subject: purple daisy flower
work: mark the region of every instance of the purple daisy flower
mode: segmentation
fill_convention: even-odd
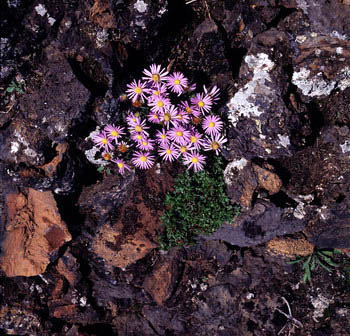
[[[202,123],[202,126],[206,134],[213,135],[218,134],[220,133],[223,126],[223,123],[218,116],[210,115],[209,115],[205,117]]]
[[[162,131],[157,131],[156,136],[157,140],[156,140],[158,144],[162,145],[161,146],[165,145],[169,143],[170,139],[168,135],[166,130],[164,129],[160,130]]]
[[[159,150],[158,151],[159,155],[162,156],[163,160],[172,162],[174,160],[178,158],[179,152],[177,148],[172,144],[166,144],[168,145],[161,146]]]
[[[146,135],[147,136],[149,135],[147,131],[145,130],[149,129],[149,126],[146,126],[146,120],[141,121],[143,122],[136,123],[132,126],[129,129],[133,136],[134,132],[139,133]]]
[[[158,113],[156,112],[151,112],[147,115],[147,119],[149,122],[159,124],[160,122],[160,117]]]
[[[212,106],[212,99],[209,95],[205,95],[202,93],[197,93],[195,97],[191,99],[191,102],[194,108],[198,108],[202,113],[203,115],[206,111],[206,113],[209,113]]]
[[[147,152],[138,151],[134,153],[132,159],[132,163],[138,168],[144,169],[148,169],[152,167],[154,163],[154,158],[151,154]]]
[[[136,132],[131,135],[131,139],[137,143],[137,144],[141,142],[143,140],[144,136],[142,133],[138,133]]]
[[[141,120],[139,114],[140,113],[135,113],[135,114],[131,112],[130,112],[128,116],[126,118],[127,124],[130,126],[134,126],[139,123],[141,122]]]
[[[125,170],[129,170],[129,171],[131,170],[130,166],[126,164],[123,160],[119,159],[114,159],[116,160],[112,160],[112,162],[116,163],[118,168],[120,174],[121,172],[122,176],[125,172]]]
[[[176,115],[175,119],[181,124],[189,124],[191,120],[188,114],[186,113],[180,112]]]
[[[107,135],[105,131],[103,131],[103,132],[91,135],[91,138],[92,140],[98,148],[104,148],[105,151],[108,152],[114,149],[114,148]]]
[[[123,127],[120,127],[112,125],[107,125],[104,129],[107,135],[110,140],[114,140],[116,144],[118,143],[118,139],[123,135],[125,135]]]
[[[146,83],[142,83],[139,79],[137,83],[135,79],[132,83],[127,85],[128,88],[130,88],[126,90],[128,97],[134,102],[138,100],[141,100],[143,103],[146,98],[146,95],[144,94],[149,94],[149,90],[146,85]]]
[[[156,84],[164,81],[167,79],[168,71],[167,73],[166,69],[161,69],[161,65],[152,64],[150,67],[150,70],[144,69],[143,74],[144,72],[145,76],[141,78],[147,81],[148,82]]]
[[[139,143],[138,141],[137,147],[142,150],[149,151],[154,149],[154,144],[153,146],[154,141],[147,138],[143,138]]]
[[[175,145],[175,146],[178,150],[180,154],[181,155],[182,155],[186,156],[189,152],[194,150],[195,148],[189,144],[182,145],[176,144]]]
[[[178,144],[183,145],[188,143],[190,138],[190,132],[183,127],[179,126],[171,129],[170,129],[168,133],[171,140]]]
[[[202,155],[197,152],[199,151],[192,151],[185,156],[184,164],[189,166],[188,167],[187,169],[191,169],[191,168],[196,172],[202,170],[203,170],[203,164],[205,164],[205,156]]]
[[[151,94],[148,99],[148,100],[152,100],[156,98],[157,97],[161,96],[163,97],[167,97],[167,87],[164,85],[160,84],[156,84],[151,90]]]
[[[178,112],[175,106],[171,105],[170,106],[167,111],[166,111],[161,114],[160,115],[160,120],[168,129],[170,125],[171,125],[175,127],[178,125],[178,121],[176,118]]]
[[[204,93],[207,95],[211,97],[213,102],[214,102],[219,100],[219,94],[220,90],[217,86],[213,86],[210,91],[204,86],[203,85]]]
[[[201,138],[204,136],[197,131],[193,131],[190,136],[189,143],[197,150],[198,150],[203,147],[205,143],[204,139]]]
[[[184,91],[184,90],[188,85],[188,79],[180,72],[174,72],[173,74],[168,76],[167,81],[167,85],[171,90],[171,91],[176,93],[179,95],[181,95]]]
[[[218,155],[222,148],[223,144],[227,142],[227,140],[224,136],[219,134],[214,134],[216,135],[212,135],[210,138],[206,138],[206,142],[204,145],[204,150],[208,151],[212,150],[215,151],[216,155]]]
[[[162,113],[170,107],[171,103],[169,99],[165,97],[159,96],[157,96],[153,99],[148,101],[148,105],[150,106],[152,111],[158,113]]]
[[[183,101],[181,104],[181,109],[183,109],[188,115],[192,115],[196,117],[199,117],[201,113],[198,107],[196,106],[190,106],[188,102],[187,101]]]

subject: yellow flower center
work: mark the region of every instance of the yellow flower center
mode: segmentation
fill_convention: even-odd
[[[164,116],[164,121],[168,122],[169,121],[171,120],[171,116],[167,113],[165,113]]]
[[[138,86],[135,88],[135,93],[140,94],[142,93],[142,88]]]
[[[147,161],[147,157],[145,156],[141,156],[140,159],[142,162],[146,162]]]
[[[197,157],[193,157],[192,159],[192,163],[198,163],[198,158]]]
[[[196,104],[200,107],[203,107],[204,106],[204,102],[202,101],[200,101]]]
[[[183,136],[183,132],[181,131],[177,131],[176,134],[178,137],[182,137]]]
[[[161,79],[160,78],[159,74],[152,74],[152,80],[156,82],[157,82]]]
[[[197,138],[195,136],[191,136],[191,142],[193,143],[197,142]]]
[[[179,85],[180,84],[180,80],[176,79],[175,81],[174,79],[174,83],[175,85]]]
[[[158,96],[160,95],[160,94],[159,90],[156,90],[155,92],[154,90],[154,94]]]
[[[119,169],[120,167],[120,169],[124,167],[124,164],[122,162],[118,162],[117,164]]]
[[[142,145],[146,146],[148,143],[144,141],[143,140]]]
[[[120,134],[116,131],[114,129],[111,133],[111,135],[114,137],[116,137]]]
[[[166,149],[166,153],[169,154],[171,154],[172,153],[170,149]]]
[[[181,146],[180,148],[180,152],[183,153],[187,152],[187,147],[185,146]]]
[[[189,107],[185,107],[187,108],[185,109],[188,114],[191,114],[193,110]]]
[[[158,119],[158,115],[156,114],[155,114],[151,117],[154,119]]]
[[[211,145],[212,149],[215,150],[219,149],[219,144],[217,142],[213,142]]]
[[[135,128],[136,132],[142,132],[143,129],[142,128],[140,125],[137,125]]]
[[[166,135],[162,134],[161,137],[161,139],[164,139],[162,140],[166,139]]]
[[[159,100],[157,103],[158,108],[159,107],[163,107],[164,105],[163,101]]]
[[[142,140],[142,135],[140,134],[139,133],[136,137],[137,140]]]
[[[214,122],[210,122],[209,124],[209,128],[210,126],[211,128],[215,127],[215,123]]]
[[[105,138],[104,137],[101,141],[103,144],[107,144],[108,142],[109,141]]]

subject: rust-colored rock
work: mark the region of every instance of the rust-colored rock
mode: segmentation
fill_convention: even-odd
[[[110,6],[110,1],[108,0],[95,0],[94,4],[90,10],[90,20],[95,23],[96,23],[103,28],[115,28],[115,21]]]
[[[158,263],[155,267],[152,274],[145,279],[144,285],[144,289],[151,295],[153,299],[157,304],[161,305],[170,297],[173,286],[174,278],[174,264],[172,260],[165,260]]]
[[[0,258],[0,266],[7,276],[11,277],[16,276],[34,276],[43,273],[50,261],[50,254],[72,238],[60,216],[54,198],[51,192],[41,192],[33,189],[29,189],[22,193],[16,193],[8,194],[6,198],[7,215],[6,228],[2,245],[3,254]]]
[[[260,167],[256,165],[253,165],[253,169],[255,173],[260,187],[268,191],[270,195],[274,194],[280,191],[280,190],[282,186],[282,182],[280,178],[274,173],[266,169]]]
[[[148,254],[151,250],[157,246],[157,245],[149,240],[141,230],[137,232],[134,236],[130,236],[118,246],[116,243],[122,236],[122,232],[116,227],[110,227],[104,226],[99,232],[93,242],[93,248],[95,253],[106,260],[109,265],[124,268]]]
[[[118,212],[118,218],[108,224],[107,223],[100,227],[92,242],[92,246],[94,253],[105,260],[109,266],[124,268],[144,257],[153,249],[157,247],[157,233],[161,228],[160,216],[163,209],[163,198],[166,192],[171,189],[171,184],[172,178],[165,169],[163,173],[166,177],[156,173],[154,169],[143,176],[138,176],[133,186],[128,185],[128,189],[134,192],[133,197],[123,204]],[[98,198],[105,199],[104,195],[95,196],[98,189],[94,189],[91,200],[95,200],[93,207],[104,206],[109,200],[101,202]],[[102,211],[107,212],[108,209],[106,205],[97,215],[101,216]],[[115,211],[113,205],[109,211]],[[146,188],[140,188],[141,185]]]
[[[67,143],[62,143],[58,144],[56,149],[57,155],[48,163],[40,167],[41,168],[45,171],[46,175],[52,177],[56,171],[57,167],[62,160],[63,158],[64,153],[67,151],[68,145]]]
[[[56,268],[59,273],[67,280],[72,287],[74,286],[77,280],[77,275],[79,274],[78,270],[78,266],[76,263],[76,258],[67,251],[58,261]]]
[[[77,314],[77,306],[73,304],[70,305],[60,306],[56,307],[53,313],[53,316],[57,318],[65,318],[70,317]]]
[[[260,189],[264,189],[268,191],[270,195],[279,192],[282,186],[282,182],[278,175],[270,170],[272,167],[268,166],[265,168],[259,166],[249,161],[242,158],[242,159],[231,162],[226,168],[224,176],[227,187],[228,194],[233,201],[246,208],[250,208],[252,204],[252,200],[254,193]]]

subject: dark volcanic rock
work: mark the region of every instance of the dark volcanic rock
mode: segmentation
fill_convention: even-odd
[[[297,218],[294,213],[294,209],[289,208],[283,209],[277,207],[271,203],[262,200],[258,200],[253,209],[249,212],[243,213],[232,222],[232,223],[224,225],[216,231],[209,237],[201,236],[205,239],[221,239],[233,245],[242,246],[255,246],[270,240],[275,237],[294,233],[300,231],[305,227],[307,218],[302,220]]]
[[[242,64],[240,71],[240,77],[243,83],[228,103],[228,118],[232,125],[229,135],[230,139],[229,148],[232,152],[229,158],[241,158],[250,159],[255,157],[272,158],[291,155],[295,150],[290,137],[292,133],[298,134],[296,138],[302,138],[303,134],[299,133],[301,122],[297,114],[286,105],[284,97],[288,90],[287,73],[282,65],[291,57],[289,41],[287,35],[274,29],[272,29],[257,36]]]

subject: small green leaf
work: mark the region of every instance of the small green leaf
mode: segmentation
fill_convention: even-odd
[[[6,89],[6,90],[8,93],[12,93],[14,91],[15,87],[11,86]]]
[[[322,263],[320,259],[318,259],[318,264],[329,272],[332,273],[332,270],[324,264]]]

